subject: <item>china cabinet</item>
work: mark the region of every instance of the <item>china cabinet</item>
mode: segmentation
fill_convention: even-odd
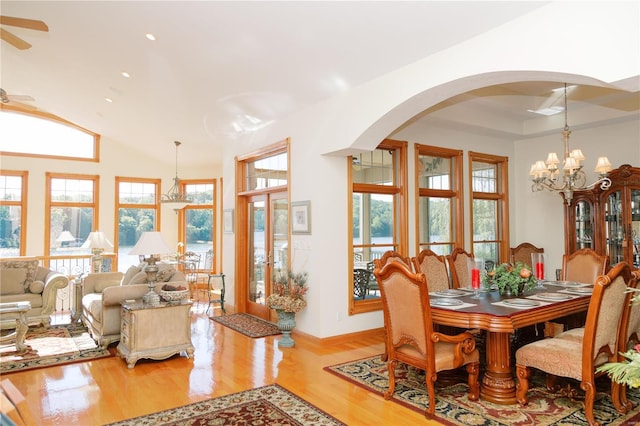
[[[590,248],[601,254],[606,254],[609,258],[611,266],[621,261],[625,261],[640,269],[640,168],[627,165],[623,165],[609,173],[609,177],[612,183],[610,188],[603,190],[598,187],[590,190],[576,192],[570,205],[565,202],[565,252],[569,254],[581,248]]]

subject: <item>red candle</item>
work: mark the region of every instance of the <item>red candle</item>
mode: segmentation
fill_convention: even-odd
[[[479,289],[480,285],[480,270],[478,269],[472,269],[471,280],[472,288],[475,289]]]
[[[540,280],[544,279],[544,263],[540,262],[539,262],[537,263],[536,264],[536,278]]]

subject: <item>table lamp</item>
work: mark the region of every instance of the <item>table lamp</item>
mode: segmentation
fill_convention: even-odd
[[[160,296],[155,292],[155,288],[158,269],[156,265],[160,255],[174,252],[165,242],[160,232],[143,232],[139,240],[129,253],[132,255],[139,255],[148,256],[143,259],[147,264],[144,269],[147,276],[147,282],[149,290],[143,297],[143,302],[150,305],[157,305],[160,301]]]
[[[105,250],[113,250],[114,246],[107,238],[103,231],[92,231],[89,235],[85,242],[82,244],[81,248],[87,248],[91,249],[92,255],[91,262],[92,266],[90,272],[95,273],[104,272],[102,263],[103,259],[102,254]]]

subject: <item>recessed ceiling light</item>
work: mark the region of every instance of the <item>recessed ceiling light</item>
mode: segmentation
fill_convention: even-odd
[[[111,103],[113,103],[113,100],[111,98],[105,97],[107,98],[104,98],[106,102]]]
[[[128,78],[130,77],[130,74],[128,72],[124,71],[122,71],[121,74],[123,77]]]
[[[156,39],[156,38],[153,34],[149,33],[148,33],[145,35],[148,40],[155,41]]]

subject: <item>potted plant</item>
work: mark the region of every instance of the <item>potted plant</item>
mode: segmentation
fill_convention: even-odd
[[[295,326],[295,314],[305,308],[307,304],[304,297],[308,289],[306,283],[309,275],[305,272],[295,273],[288,269],[285,271],[279,271],[274,277],[273,282],[272,293],[266,298],[266,304],[270,309],[275,309],[278,315],[278,326],[284,337],[278,341],[278,347],[293,347],[295,343],[291,337],[291,331]]]
[[[487,289],[497,288],[501,294],[511,294],[516,296],[520,294],[535,288],[537,282],[529,266],[518,261],[514,266],[508,263],[503,263],[491,270],[483,272],[483,283]]]

